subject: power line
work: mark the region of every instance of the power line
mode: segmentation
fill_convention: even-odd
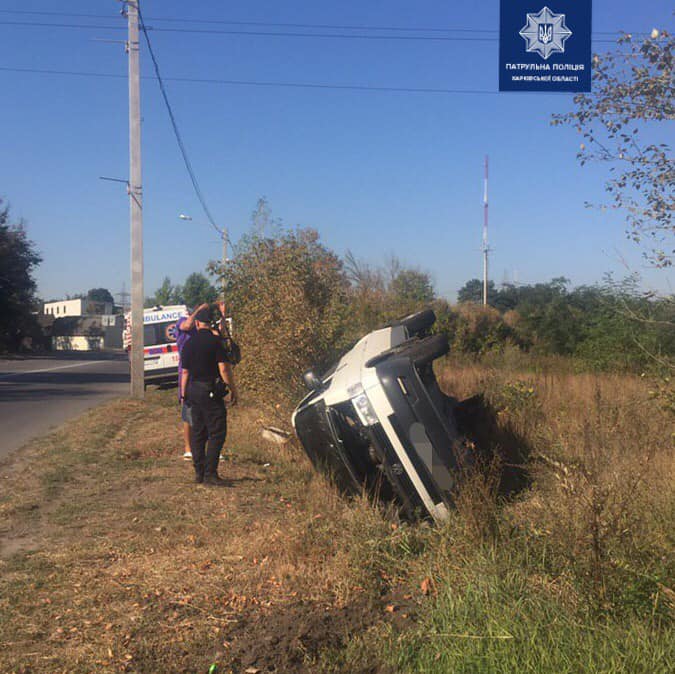
[[[363,85],[341,85],[321,83],[279,82],[245,80],[235,80],[212,78],[174,77],[164,77],[163,82],[174,82],[208,84],[243,86],[272,87],[353,91],[360,92],[380,92],[426,94],[465,94],[469,95],[480,94],[497,95],[499,91],[483,89],[460,89]],[[0,71],[33,74],[74,76],[114,79],[126,79],[125,75],[119,74],[68,70],[23,68],[0,66]],[[141,78],[155,80],[157,77],[145,76]],[[547,92],[557,96],[557,92]]]
[[[228,30],[218,29],[174,28],[147,26],[146,30],[158,33],[166,33],[212,35],[238,35],[256,37],[276,37],[338,39],[379,41],[430,42],[499,42],[499,37],[433,36],[388,35],[373,35],[338,33],[313,33],[278,31]],[[91,29],[104,30],[123,30],[123,27],[117,26],[86,24],[9,21],[0,21],[0,25],[6,25],[45,28]],[[616,40],[602,39],[593,39],[597,43],[615,44]]]
[[[223,231],[217,226],[205,199],[191,163],[173,111],[166,90],[145,24],[140,5],[138,1],[137,6],[141,29],[143,33],[153,65],[155,73],[160,89],[183,160],[192,184],[196,195],[208,220],[214,229],[223,237]]]
[[[182,28],[168,28],[152,26],[146,26],[146,30],[158,33],[162,32],[184,34],[239,35],[261,37],[294,37],[317,38],[381,40],[415,41],[481,41],[486,42],[497,41],[497,38],[489,37],[422,36],[382,35],[357,35],[342,33],[300,33],[296,32],[237,30]],[[69,23],[8,21],[2,20],[0,25],[5,25],[46,28],[92,29],[105,30],[125,30],[119,26]]]
[[[0,66],[0,71],[6,72],[25,73],[33,74],[56,75],[81,76],[86,77],[94,77],[110,79],[127,79],[127,75],[108,73],[102,73],[79,71],[65,70],[49,69],[23,68]]]
[[[488,42],[497,41],[497,38],[489,37],[441,36],[382,35],[374,35],[339,33],[312,33],[281,31],[229,30],[219,29],[207,29],[152,27],[155,32],[203,34],[208,35],[240,35],[262,37],[260,36],[307,38],[338,39],[384,41],[388,40],[414,42]]]
[[[454,28],[395,26],[322,24],[226,20],[220,19],[197,19],[151,16],[146,17],[151,21],[213,25],[234,25],[249,26],[316,29],[323,30],[368,30],[406,32],[431,32],[446,33],[451,32],[496,34],[500,31],[493,29]],[[78,13],[17,10],[0,10],[4,14],[50,16],[100,19],[108,19],[109,15]],[[595,35],[619,36],[623,31],[594,31]]]
[[[164,77],[163,82],[170,82],[206,84],[240,86],[269,87],[346,91],[418,94],[475,95],[508,95],[510,92],[500,92],[496,90],[484,89],[461,89],[390,86],[362,85],[347,85],[316,83],[282,82],[246,80],[236,80],[211,78],[177,77]],[[68,70],[23,68],[0,66],[0,72],[8,72],[49,75],[78,76],[94,78],[119,79],[126,79],[125,75],[119,74]],[[569,92],[518,92],[518,96],[534,95],[538,97],[545,95],[558,96],[570,95]],[[141,76],[145,80],[157,80],[154,76]]]

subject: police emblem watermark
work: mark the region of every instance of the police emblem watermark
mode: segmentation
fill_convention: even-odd
[[[591,81],[591,0],[557,0],[554,8],[541,4],[539,11],[532,11],[534,3],[530,0],[502,0],[500,12],[500,46],[499,85],[500,91],[590,91]]]
[[[539,13],[527,13],[527,24],[520,30],[519,34],[527,42],[526,51],[538,53],[545,61],[554,53],[565,53],[565,41],[572,35],[572,31],[565,25],[565,14],[555,14],[548,7],[544,7]]]

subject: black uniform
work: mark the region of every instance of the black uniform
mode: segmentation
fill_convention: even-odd
[[[227,416],[223,398],[214,393],[214,384],[219,375],[218,364],[227,362],[222,340],[207,329],[201,329],[186,343],[181,355],[183,369],[190,373],[186,392],[186,399],[192,410],[191,447],[193,461],[198,481],[208,477],[216,477],[220,453],[226,438],[227,426]]]

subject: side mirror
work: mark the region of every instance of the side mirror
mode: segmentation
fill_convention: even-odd
[[[303,380],[305,385],[309,390],[314,391],[319,390],[322,386],[322,382],[320,378],[315,375],[313,371],[309,370],[303,374]]]

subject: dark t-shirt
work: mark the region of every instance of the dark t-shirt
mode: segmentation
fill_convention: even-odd
[[[187,342],[183,348],[181,355],[182,368],[189,371],[191,381],[197,381],[212,382],[218,375],[218,364],[227,362],[225,351],[222,343],[222,339],[214,335],[207,329],[200,329]]]

